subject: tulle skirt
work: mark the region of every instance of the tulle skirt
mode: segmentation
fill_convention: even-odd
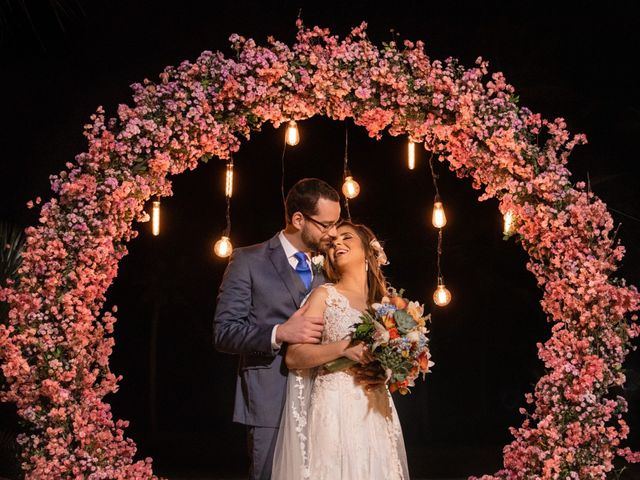
[[[352,375],[346,372],[317,374],[312,388],[308,416],[308,478],[315,480],[409,480],[405,449],[399,419],[391,396],[386,386],[381,385],[369,391],[356,384]]]

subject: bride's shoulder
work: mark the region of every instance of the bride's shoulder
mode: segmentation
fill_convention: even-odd
[[[316,299],[320,299],[325,300],[330,294],[334,284],[328,283],[319,286],[313,289],[309,295],[309,300]]]
[[[306,302],[317,305],[322,304],[326,304],[330,302],[333,298],[337,296],[337,292],[333,283],[326,283],[313,289],[310,293],[308,298]]]
[[[335,289],[335,284],[331,283],[326,283],[322,285],[321,285],[313,291],[317,291],[322,292],[322,298],[326,300],[326,299],[335,297],[338,293],[336,287]]]
[[[321,315],[325,308],[327,300],[330,295],[327,289],[323,286],[317,287],[311,291],[308,297],[304,303],[309,305],[307,315],[313,315],[317,314]]]
[[[334,306],[339,307],[349,303],[345,296],[339,292],[336,287],[334,283],[325,283],[325,284],[315,289],[320,290],[325,293],[322,296],[322,301],[328,306]]]

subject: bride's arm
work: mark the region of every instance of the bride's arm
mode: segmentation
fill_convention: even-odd
[[[325,344],[289,344],[286,351],[285,362],[289,369],[304,369],[316,367],[328,362],[344,356],[346,351],[349,347],[350,341],[347,339],[336,342]],[[326,306],[326,300],[328,293],[325,288],[320,287],[314,290],[307,301],[309,305],[307,312],[307,316],[320,317],[324,317],[324,313]]]
[[[288,344],[287,351],[285,357],[285,363],[289,369],[305,369],[317,367],[336,359],[344,356],[362,364],[370,362],[372,358],[363,343],[352,344],[350,338],[326,344]],[[311,317],[320,317],[324,318],[328,293],[325,288],[320,287],[315,289],[310,296],[308,300],[309,307],[306,314]]]

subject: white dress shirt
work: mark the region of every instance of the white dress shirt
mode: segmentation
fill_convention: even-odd
[[[294,270],[295,270],[298,264],[298,259],[294,256],[298,251],[285,236],[283,231],[281,231],[278,237],[281,243],[289,263]],[[277,329],[279,325],[275,325],[272,331],[271,340],[272,348],[275,350],[279,349],[283,344],[276,342],[276,335]],[[309,256],[309,252],[305,252],[307,259],[307,263],[311,272],[312,278],[313,280],[313,270]]]

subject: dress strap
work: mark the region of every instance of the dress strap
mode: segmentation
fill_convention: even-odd
[[[322,285],[320,286],[324,288],[330,293],[328,294],[332,294],[338,293],[336,289],[334,284],[329,282]]]
[[[341,295],[337,290],[335,287],[335,284],[331,283],[326,283],[321,286],[328,292],[327,303],[330,299],[334,299],[341,296]]]
[[[342,311],[344,311],[348,308],[349,304],[348,299],[336,289],[335,284],[331,283],[327,283],[322,286],[327,290],[328,294],[325,302],[327,306],[337,308]]]

